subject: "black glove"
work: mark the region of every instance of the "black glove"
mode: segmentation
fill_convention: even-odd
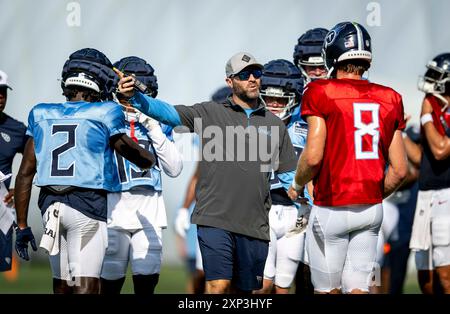
[[[17,225],[15,228],[16,233],[16,237],[15,248],[17,253],[19,257],[28,261],[30,258],[29,259],[28,248],[28,242],[30,242],[31,246],[34,251],[37,251],[37,247],[34,236],[32,232],[30,227],[27,227],[23,229],[20,229]]]

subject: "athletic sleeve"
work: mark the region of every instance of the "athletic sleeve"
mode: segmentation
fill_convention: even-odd
[[[174,177],[178,176],[181,172],[183,167],[182,157],[175,145],[173,141],[169,140],[168,136],[164,133],[161,127],[156,127],[148,131],[149,136],[152,140],[154,147],[162,168],[164,172],[170,177]]]
[[[177,112],[173,106],[163,101],[150,97],[139,92],[136,92],[134,96],[129,99],[130,104],[135,108],[146,115],[147,115],[156,120],[173,127],[177,126],[181,124],[180,118]]]

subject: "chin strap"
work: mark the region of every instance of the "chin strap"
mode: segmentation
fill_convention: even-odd
[[[447,109],[449,105],[449,101],[443,96],[440,94],[436,93],[432,93],[433,97],[434,96],[443,102],[444,104],[443,108],[440,110],[443,112]]]

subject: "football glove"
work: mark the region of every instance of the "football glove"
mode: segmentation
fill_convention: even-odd
[[[189,210],[186,208],[180,208],[178,211],[175,221],[175,230],[177,234],[183,238],[187,237],[186,236],[186,233],[190,226],[190,219]]]
[[[308,223],[309,217],[311,211],[310,206],[306,206],[308,207],[304,213],[297,217],[295,225],[290,229],[286,232],[286,237],[291,237],[297,234],[303,233],[306,229]]]
[[[29,259],[28,248],[28,243],[29,241],[33,250],[33,251],[37,251],[37,247],[34,236],[32,232],[30,227],[27,227],[23,229],[21,229],[17,226],[15,226],[16,238],[15,245],[15,249],[19,257],[23,259],[28,261],[30,258]]]

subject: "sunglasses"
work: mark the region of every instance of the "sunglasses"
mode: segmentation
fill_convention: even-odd
[[[244,81],[248,80],[252,74],[255,79],[259,79],[262,75],[262,70],[260,69],[254,69],[252,70],[245,70],[233,75],[233,77],[237,77],[239,80]]]

